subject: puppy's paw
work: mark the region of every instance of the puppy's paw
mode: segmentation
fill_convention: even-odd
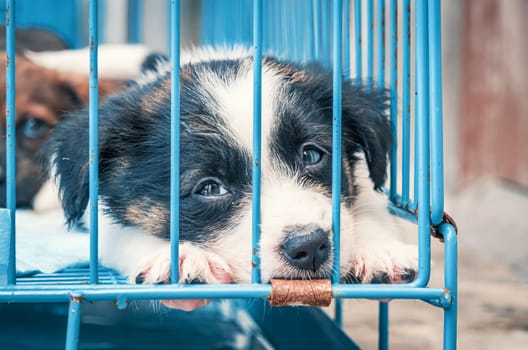
[[[355,283],[408,283],[413,281],[416,277],[418,263],[418,259],[417,255],[418,251],[416,246],[396,241],[383,243],[377,242],[377,244],[370,245],[357,250],[352,265],[351,275],[346,278],[348,282]]]
[[[182,243],[179,247],[179,283],[186,284],[194,284],[198,283],[209,284],[229,283],[232,281],[230,268],[221,257],[215,254],[187,243]],[[170,279],[170,245],[167,246],[147,257],[141,261],[136,272],[132,274],[131,279],[133,283],[140,284],[158,284],[169,283]],[[189,300],[179,299],[177,300],[162,300],[161,303],[168,307],[188,311],[207,304],[210,301],[205,299]]]

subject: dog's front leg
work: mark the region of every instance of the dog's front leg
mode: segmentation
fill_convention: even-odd
[[[351,270],[347,278],[349,282],[372,283],[405,283],[410,282],[415,279],[417,270],[418,260],[417,256],[418,252],[416,245],[406,243],[400,240],[396,224],[390,224],[390,218],[384,218],[388,220],[381,220],[377,217],[373,217],[363,216],[357,220],[352,259]]]
[[[111,224],[100,229],[100,255],[102,264],[115,269],[129,278],[129,282],[135,284],[159,284],[170,283],[170,265],[171,258],[170,243],[166,240],[150,235],[135,228],[125,227],[115,224]],[[214,284],[231,282],[231,269],[222,258],[204,248],[188,242],[181,242],[179,246],[179,283],[191,284],[195,283]],[[168,307],[189,311],[208,303],[208,300],[162,300],[162,303]]]

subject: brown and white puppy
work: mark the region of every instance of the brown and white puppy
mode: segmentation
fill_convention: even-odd
[[[22,208],[32,208],[34,203],[46,180],[39,157],[39,151],[42,144],[50,135],[51,130],[65,118],[65,113],[82,107],[88,103],[89,88],[88,75],[65,73],[49,69],[36,64],[25,58],[17,55],[16,60],[16,156],[17,167],[16,172],[17,199],[16,206]],[[2,134],[0,145],[0,207],[5,205],[5,194],[6,190],[5,177],[5,113],[0,122],[0,130]],[[0,52],[0,109],[5,112],[5,100],[6,86],[5,79],[6,57],[4,52]],[[124,83],[117,81],[101,79],[99,83],[99,96],[105,96],[122,88]]]

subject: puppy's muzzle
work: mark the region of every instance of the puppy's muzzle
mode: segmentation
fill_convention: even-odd
[[[309,225],[305,226],[298,226],[290,227],[285,230],[287,234],[281,246],[281,253],[287,263],[296,268],[303,270],[309,270],[316,272],[329,258],[331,248],[331,244],[329,238],[329,233],[316,225]]]

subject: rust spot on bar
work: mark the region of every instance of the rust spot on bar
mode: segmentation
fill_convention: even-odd
[[[329,306],[332,298],[332,293],[331,282],[329,279],[313,280],[289,280],[271,279],[272,288],[272,292],[270,296],[270,306],[282,306],[298,304],[313,306]]]
[[[115,307],[119,310],[123,310],[127,308],[128,304],[128,300],[120,298],[119,298],[115,300],[114,299],[114,303]]]
[[[80,303],[82,303],[84,299],[85,298],[81,295],[76,296],[72,295],[70,298],[71,302]]]

